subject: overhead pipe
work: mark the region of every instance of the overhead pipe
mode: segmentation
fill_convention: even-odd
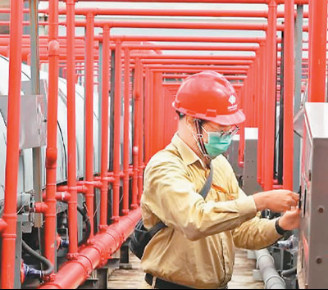
[[[294,127],[293,123],[294,111],[294,40],[294,0],[290,0],[285,3],[285,29],[284,38],[285,42],[284,47],[284,86],[284,111],[283,120],[284,120],[283,129],[283,187],[289,190],[293,190],[293,167],[294,157],[292,153],[294,150]]]
[[[39,287],[39,289],[76,289],[87,279],[94,270],[105,265],[108,259],[110,259],[112,254],[116,252],[127,238],[132,232],[136,223],[141,217],[141,213],[140,209],[135,209],[137,210],[130,211],[128,215],[119,218],[115,224],[109,226],[101,232],[95,235],[93,239],[93,243],[82,248],[76,256],[75,259],[67,262],[61,267],[53,281],[44,284]]]
[[[76,125],[75,84],[75,54],[74,49],[75,27],[75,0],[66,0],[67,14],[67,121],[68,143],[68,192],[70,193],[71,197],[68,203],[68,219],[69,241],[70,241],[69,246],[68,259],[76,259],[78,249],[77,208],[76,173]]]
[[[88,189],[85,196],[86,202],[91,228],[90,237],[90,241],[93,237],[94,233],[94,191],[93,178],[94,166],[93,159],[94,161],[93,138],[93,117],[94,111],[93,107],[94,99],[93,97],[94,93],[94,54],[93,50],[94,36],[94,16],[92,13],[88,13],[86,17],[87,17],[86,35],[86,51],[85,74],[86,81],[85,88],[85,175],[86,185]]]
[[[134,49],[137,50],[150,50],[148,49],[157,50],[194,50],[192,51],[200,50],[209,51],[207,50],[220,51],[244,51],[255,52],[260,48],[256,45],[243,46],[233,45],[226,46],[222,45],[205,45],[207,46],[199,45],[195,45],[194,43],[189,45],[185,44],[186,45],[177,45],[153,44],[132,44],[126,43],[123,47],[123,48],[127,47],[132,50]]]
[[[202,0],[202,3],[229,3],[229,4],[234,3],[243,4],[241,3],[248,4],[262,4],[271,0]],[[178,3],[176,2],[193,3],[198,3],[201,1],[199,0],[186,0],[182,1],[174,0],[120,0],[120,2],[158,2],[169,3],[173,2]],[[307,0],[295,0],[295,4],[307,4],[311,1]],[[98,2],[117,2],[117,0],[98,0]],[[277,0],[277,4],[284,4],[286,0]],[[90,0],[79,0],[81,2],[88,1]],[[47,2],[49,0],[39,0],[41,1],[45,1]]]
[[[247,66],[253,63],[253,61],[249,60],[241,60],[237,61],[208,59],[195,59],[197,60],[190,58],[192,59],[174,59],[176,58],[168,59],[150,59],[152,58],[147,59],[143,59],[142,62],[144,64],[185,64],[192,65],[190,64],[197,65],[206,64],[227,65],[225,66],[230,65],[230,67],[233,67],[237,65],[247,65]]]
[[[23,1],[11,0],[10,29],[10,49],[9,68],[8,101],[7,141],[6,152],[6,172],[5,176],[4,211],[2,218],[7,225],[3,230],[2,235],[1,270],[1,289],[14,288],[15,272],[16,237],[17,209],[17,190],[19,163],[20,110],[21,88],[21,77],[22,73],[21,68],[22,59],[21,54],[21,40],[23,32],[23,28],[22,24],[23,20]]]
[[[215,17],[246,17],[267,18],[268,14],[266,10],[241,11],[227,10],[221,10],[217,11],[209,10],[196,10],[196,12],[191,10],[177,9],[172,10],[166,9],[161,10],[149,9],[117,9],[95,8],[80,8],[76,9],[76,15],[85,15],[90,12],[96,15],[123,15],[146,16],[184,16]],[[10,9],[6,8],[0,8],[0,13],[10,13]],[[39,13],[48,14],[50,9],[39,9],[38,11]],[[277,15],[279,19],[280,18],[284,18],[284,11],[278,11]],[[66,14],[66,9],[60,9],[58,14]],[[303,15],[304,18],[308,17],[308,13],[304,10]],[[28,13],[31,11],[28,9],[24,9],[22,13]]]
[[[95,27],[101,27],[104,25],[108,25],[112,28],[122,28],[126,27],[131,28],[152,28],[191,29],[214,29],[237,30],[263,30],[263,31],[267,29],[267,24],[255,23],[228,23],[194,22],[171,22],[149,21],[145,22],[137,21],[117,21],[119,20],[111,21],[99,21],[95,21]],[[83,20],[77,20],[74,24],[78,27],[84,27],[87,23]],[[66,26],[66,22],[60,22],[60,25]],[[283,29],[283,25],[279,25],[279,29]]]
[[[192,17],[228,17],[257,18],[267,18],[269,12],[265,10],[204,10],[206,9],[199,10],[177,9],[172,10],[168,9],[133,9],[125,8],[127,9],[97,8],[76,8],[76,15],[86,15],[90,12],[96,16],[111,16],[115,15],[116,16],[120,15],[125,16],[127,15],[132,16],[169,16]],[[40,9],[39,12],[40,13],[48,14],[48,9]],[[278,13],[278,17],[284,18],[284,13],[285,12],[281,11]],[[65,14],[65,9],[60,9],[59,12],[61,14]],[[2,11],[0,8],[0,13]]]
[[[109,134],[108,130],[109,124],[109,84],[110,80],[109,76],[110,62],[110,51],[109,47],[110,37],[110,30],[108,26],[104,26],[103,31],[103,47],[102,80],[102,101],[101,114],[102,118],[101,125],[102,123],[101,132],[102,132],[101,137],[101,179],[102,183],[101,194],[100,222],[100,230],[103,231],[106,227],[108,223],[108,182],[106,179],[108,169],[109,161]]]

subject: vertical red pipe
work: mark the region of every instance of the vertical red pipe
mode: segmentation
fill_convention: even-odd
[[[246,100],[247,80],[246,80],[240,94],[241,103],[241,107],[243,111],[244,111],[246,115],[246,120],[244,123],[240,124],[239,139],[238,161],[239,166],[242,167],[243,167],[244,163],[244,157],[245,137],[245,122],[247,122],[247,117],[248,119],[247,112],[245,112],[245,104]]]
[[[283,138],[284,144],[283,148],[284,152],[283,157],[283,186],[285,189],[292,190],[293,188],[293,160],[294,138],[293,123],[294,101],[294,0],[290,0],[285,2],[285,22],[284,47],[285,51],[284,66],[284,128],[284,134]]]
[[[311,13],[310,18],[311,28],[309,32],[311,36],[310,39],[310,46],[311,48],[309,52],[310,66],[309,90],[309,94],[308,94],[310,102],[325,102],[326,100],[326,56],[327,30],[327,0],[318,0],[314,1],[308,1],[311,8]]]
[[[109,26],[104,26],[103,31],[103,53],[102,76],[102,106],[101,110],[102,112],[101,147],[101,177],[102,181],[101,194],[100,224],[100,230],[104,230],[107,224],[108,213],[108,182],[106,181],[106,177],[108,169],[109,157],[109,134],[108,130],[109,124],[109,85],[110,79],[109,75],[110,63],[110,49],[109,45],[110,39],[110,31]]]
[[[129,131],[130,125],[129,127],[130,117],[130,97],[129,93],[130,83],[130,70],[129,66],[130,60],[130,56],[129,49],[125,47],[124,52],[124,56],[125,60],[124,65],[124,142],[123,140],[124,148],[124,158],[123,163],[124,161],[123,168],[124,175],[123,192],[123,209],[122,211],[123,215],[127,215],[129,211]]]
[[[146,84],[145,91],[145,130],[145,144],[144,142],[145,150],[145,162],[147,163],[149,160],[151,156],[150,155],[150,139],[151,125],[152,125],[150,120],[151,110],[152,108],[150,104],[151,96],[151,85],[152,83],[151,78],[151,74],[150,70],[147,66],[146,68],[145,77],[145,86]]]
[[[86,202],[91,228],[90,237],[88,238],[92,239],[94,234],[94,187],[92,184],[94,178],[93,173],[94,169],[93,158],[93,98],[94,89],[93,91],[94,83],[94,48],[93,50],[94,42],[94,17],[93,13],[88,13],[86,17],[87,22],[86,29],[86,72],[85,103],[85,159],[86,157],[85,166],[85,176],[87,183]]]
[[[74,50],[75,28],[75,0],[66,0],[67,14],[67,89],[67,121],[68,143],[68,186],[71,197],[68,203],[68,218],[69,240],[69,258],[73,260],[76,256],[78,248],[77,229],[77,207],[76,174],[76,116],[75,93],[75,54]]]
[[[264,73],[265,69],[264,62],[265,57],[264,56],[264,51],[265,49],[264,42],[260,42],[259,57],[259,71],[258,75],[259,95],[257,110],[258,110],[258,129],[257,162],[257,180],[260,185],[262,182],[263,174],[262,176],[263,158],[262,160],[263,155],[262,153],[264,148],[263,141],[263,133],[264,135],[263,128],[263,118],[264,114],[263,110],[264,100],[264,90],[263,90],[265,83]]]
[[[138,152],[139,159],[138,164],[139,162],[138,181],[138,202],[140,202],[142,191],[143,193],[143,180],[144,156],[144,127],[144,123],[143,114],[144,110],[143,105],[144,107],[143,92],[143,67],[141,62],[140,61],[139,68],[140,72],[139,73],[139,77],[140,103],[139,118],[139,122],[138,147],[139,151]]]
[[[17,187],[19,163],[19,153],[20,109],[21,87],[21,64],[22,60],[21,51],[21,42],[23,30],[22,28],[23,14],[23,1],[11,0],[10,27],[10,47],[9,70],[8,112],[7,133],[6,161],[5,192],[5,200],[3,220],[7,225],[2,233],[1,278],[1,289],[14,288],[15,270],[16,231],[17,215]]]
[[[114,106],[114,147],[113,170],[114,181],[113,184],[113,214],[112,218],[115,222],[119,220],[119,212],[120,178],[120,148],[121,142],[120,138],[121,112],[121,87],[122,55],[122,48],[121,42],[119,39],[116,43],[115,54],[115,83]]]
[[[140,166],[139,161],[140,160],[139,156],[140,152],[139,143],[140,125],[141,127],[140,121],[141,121],[139,116],[141,108],[140,101],[141,96],[139,79],[140,69],[141,64],[139,58],[136,58],[135,64],[134,87],[134,91],[133,95],[135,108],[134,109],[134,150],[133,148],[134,156],[134,164],[133,187],[133,198],[132,203],[135,207],[138,203],[138,199],[141,194],[139,191],[138,183]]]
[[[275,119],[276,97],[275,91],[276,87],[276,51],[277,11],[277,5],[276,0],[270,0],[269,5],[268,18],[267,41],[267,50],[268,48],[267,57],[268,78],[267,95],[266,93],[265,127],[265,159],[264,186],[264,190],[271,190],[273,186],[273,175],[274,155],[275,133]]]
[[[57,41],[58,35],[58,0],[51,0],[49,3],[49,37],[48,52],[49,56],[48,95],[48,108],[47,131],[46,166],[46,202],[48,209],[45,214],[45,257],[55,266],[56,234],[56,177],[57,155],[57,123],[58,101],[59,55],[59,42]]]

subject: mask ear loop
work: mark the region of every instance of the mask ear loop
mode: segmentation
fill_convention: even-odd
[[[202,123],[203,121],[199,119],[195,119],[195,123],[197,135],[197,140],[198,146],[201,152],[207,159],[211,160],[211,159],[208,154],[208,153],[204,144],[202,130]]]

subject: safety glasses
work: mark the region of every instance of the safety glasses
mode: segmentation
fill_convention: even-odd
[[[227,130],[213,131],[215,132],[208,132],[202,125],[202,129],[209,135],[209,133],[212,135],[214,134],[221,138],[227,137],[228,136],[232,137],[239,131],[239,127],[237,126],[235,126],[226,131]]]

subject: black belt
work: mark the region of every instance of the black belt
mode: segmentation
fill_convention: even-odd
[[[193,288],[170,282],[155,277],[156,280],[154,285],[153,286],[153,281],[154,277],[150,274],[147,273],[145,276],[145,281],[150,285],[155,287],[153,288],[162,289],[196,289],[194,288]]]

